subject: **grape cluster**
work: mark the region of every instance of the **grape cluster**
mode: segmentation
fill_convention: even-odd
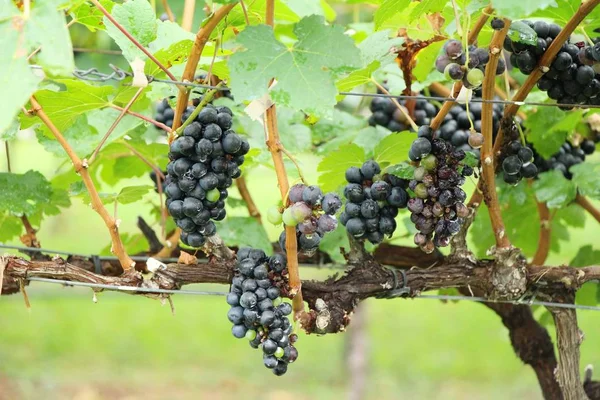
[[[577,147],[568,141],[564,143],[556,154],[552,155],[549,159],[545,159],[534,151],[534,163],[540,172],[544,172],[552,170],[559,170],[567,179],[571,179],[572,175],[569,169],[573,166],[584,162],[586,156],[594,153],[596,145],[594,141],[590,139],[585,139]]]
[[[458,233],[464,218],[469,214],[468,208],[463,204],[466,198],[466,194],[460,187],[465,181],[465,177],[474,173],[473,169],[461,162],[465,157],[465,151],[456,148],[451,144],[439,138],[433,138],[433,130],[428,126],[421,126],[418,132],[418,138],[413,142],[409,151],[409,158],[413,161],[419,161],[419,166],[415,169],[413,178],[409,183],[409,187],[415,194],[414,198],[409,199],[407,207],[411,212],[411,220],[419,232],[414,235],[414,242],[424,251],[428,253],[433,252],[436,246],[443,247],[449,244],[451,236]]]
[[[406,130],[412,130],[411,126],[404,114],[389,97],[374,97],[370,105],[370,110],[373,112],[368,121],[369,125],[374,126],[378,125],[383,126],[393,132],[400,132]],[[434,118],[438,111],[437,107],[425,99],[417,98],[414,102],[414,111],[413,115],[415,123],[420,126],[423,125],[429,125],[432,118]],[[406,108],[407,100],[396,99],[400,105]]]
[[[532,149],[522,145],[520,141],[516,140],[509,143],[508,150],[509,148],[508,155],[504,158],[502,162],[503,178],[506,183],[516,185],[523,178],[532,178],[537,177],[538,169],[534,162],[534,155]]]
[[[282,302],[281,295],[281,286],[285,285],[284,275],[288,275],[286,257],[279,253],[269,257],[260,249],[242,248],[237,252],[237,262],[231,288],[226,300],[231,307],[227,315],[229,321],[233,324],[232,331],[233,336],[240,339],[247,338],[252,348],[261,348],[263,352],[263,362],[266,367],[272,370],[275,375],[280,376],[286,373],[289,364],[294,362],[298,356],[298,351],[293,345],[297,340],[297,335],[293,333],[293,327],[288,317],[292,311],[291,304]]]
[[[562,47],[551,64],[550,68],[540,79],[537,84],[539,89],[546,92],[550,98],[564,104],[600,104],[600,79],[592,65],[600,61],[600,45],[586,47],[583,42],[573,43],[567,41]],[[555,24],[542,21],[533,22],[525,20],[523,22],[533,29],[537,35],[537,41],[535,45],[514,41],[507,36],[504,43],[505,50],[511,52],[510,59],[511,64],[516,67],[525,75],[531,74],[537,67],[539,61],[552,42],[561,31],[561,27]],[[572,107],[562,107],[567,110]]]
[[[464,87],[471,89],[477,88],[482,84],[484,77],[484,71],[489,59],[489,53],[487,48],[478,48],[472,45],[468,46],[468,52],[465,52],[463,45],[459,40],[452,39],[445,43],[443,49],[443,54],[437,57],[435,63],[436,69],[440,72],[445,74],[446,78],[455,81],[462,81]],[[504,59],[500,57],[495,73],[497,75],[503,74],[506,69],[506,64]]]
[[[470,102],[467,110],[467,104],[458,104],[452,107],[449,112],[445,117],[440,127],[435,133],[435,138],[440,138],[451,144],[457,149],[465,151],[471,151],[478,159],[480,155],[479,150],[483,143],[481,133],[481,125],[482,103],[478,102]],[[495,138],[499,128],[502,117],[503,109],[502,104],[494,103],[493,108],[493,137]],[[475,132],[471,131],[471,121],[473,124],[472,128]]]
[[[232,184],[233,180],[241,175],[240,167],[244,161],[244,156],[249,150],[249,145],[246,139],[232,131],[232,111],[226,107],[218,107],[208,104],[199,113],[193,122],[184,128],[183,135],[175,139],[170,146],[169,159],[165,183],[166,203],[170,215],[174,218],[177,225],[182,230],[181,239],[184,244],[193,247],[201,247],[205,242],[206,237],[213,235],[217,229],[211,220],[219,221],[226,217],[224,200],[229,196],[227,190]],[[189,117],[195,108],[190,106],[183,114],[182,122]]]
[[[267,214],[269,222],[277,225],[282,222],[287,226],[295,226],[299,250],[308,253],[315,251],[318,247],[323,236],[327,233],[333,231],[337,228],[337,220],[335,216],[343,204],[336,193],[328,193],[324,195],[319,187],[312,185],[296,184],[290,188],[288,195],[289,205],[283,212],[277,207],[272,207]],[[281,233],[279,240],[281,248],[285,252],[286,230]]]
[[[393,175],[387,174],[381,175],[381,168],[377,162],[369,160],[360,167],[351,167],[346,171],[345,176],[348,183],[345,187],[344,194],[347,200],[344,211],[340,216],[340,221],[345,226],[348,233],[356,238],[369,240],[373,244],[381,243],[385,235],[391,236],[396,228],[395,218],[398,213],[398,209],[406,207],[409,197],[407,192],[408,182]]]

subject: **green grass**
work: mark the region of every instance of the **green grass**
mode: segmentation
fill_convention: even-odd
[[[63,289],[33,282],[28,290],[33,310],[27,311],[19,295],[0,298],[0,398],[21,399],[111,399],[115,398],[148,399],[220,399],[261,398],[338,399],[345,396],[348,380],[345,369],[345,335],[301,336],[298,346],[301,356],[284,378],[276,378],[262,366],[260,353],[232,337],[226,315],[227,306],[222,298],[174,296],[176,314],[172,316],[169,306],[150,299],[115,293],[100,293],[98,304],[93,304],[91,291],[79,288]],[[431,300],[368,300],[364,310],[368,314],[369,360],[368,394],[370,399],[470,399],[541,398],[533,371],[522,365],[511,349],[507,334],[498,317],[481,305],[469,303],[444,303]],[[105,229],[97,215],[76,199],[75,204],[62,215],[47,219],[38,235],[44,247],[95,253],[108,244]],[[61,162],[29,142],[19,142],[12,149],[14,172],[23,172],[32,167],[29,160],[36,159],[36,167],[50,177]],[[274,171],[262,169],[248,173],[250,189],[263,213],[277,200]],[[594,335],[600,322],[600,313],[580,312],[581,328],[587,335],[582,347],[582,366],[600,361],[600,338]],[[595,221],[588,220],[584,229],[571,230],[572,241],[563,245],[561,254],[551,254],[552,263],[568,262],[582,245],[594,242],[600,232]],[[136,232],[135,216],[148,214],[144,208],[136,204],[118,207],[123,232]],[[301,159],[305,173],[313,183],[316,176],[316,157],[306,156]],[[326,271],[303,271],[303,277],[325,277]],[[270,237],[276,238],[279,230],[268,226]],[[245,211],[241,209],[235,212],[243,216]],[[131,181],[147,183],[145,179]]]

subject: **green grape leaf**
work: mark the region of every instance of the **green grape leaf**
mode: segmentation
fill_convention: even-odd
[[[434,67],[436,58],[439,54],[444,42],[440,41],[431,44],[425,48],[420,51],[417,55],[417,66],[413,69],[413,73],[418,81],[422,82],[426,80],[432,71]]]
[[[143,46],[147,46],[156,39],[158,26],[155,14],[153,8],[147,0],[131,0],[123,4],[115,4],[111,13],[112,17],[126,30]],[[103,20],[106,27],[106,31],[112,37],[123,52],[123,55],[130,63],[137,58],[144,60],[146,57],[142,51],[135,45],[112,23],[105,16]]]
[[[528,25],[521,21],[512,21],[509,29],[507,35],[513,42],[529,44],[535,46],[537,43],[537,33]]]
[[[176,23],[169,21],[159,21],[157,26],[156,37],[153,41],[149,43],[148,47],[150,51],[155,52],[167,48],[175,43],[183,41],[190,41],[192,42],[196,39],[194,34],[183,29]],[[207,43],[205,49],[209,55],[213,53],[206,50],[207,47],[215,47],[211,43]]]
[[[106,108],[101,110],[93,110],[86,114],[81,115],[73,122],[75,123],[63,132],[65,139],[69,142],[75,153],[81,157],[89,156],[100,142],[112,124],[121,112],[113,109]],[[105,145],[110,143],[124,136],[130,131],[143,124],[141,120],[131,117],[125,117],[120,122],[108,138]],[[44,147],[48,151],[60,156],[67,156],[61,145],[55,140],[49,138],[38,132],[37,136],[39,141]]]
[[[403,132],[391,134],[379,142],[374,151],[375,157],[375,161],[382,163],[386,162],[388,163],[395,164],[407,160],[410,147],[412,143],[417,137],[416,133],[407,131],[403,131]]]
[[[544,9],[551,6],[556,7],[557,5],[556,0],[538,0],[533,2],[518,0],[492,0],[492,4],[498,15],[511,19],[518,19],[528,17],[534,12]]]
[[[374,61],[368,65],[364,68],[354,71],[336,82],[336,85],[339,92],[347,92],[357,87],[368,83],[372,81],[371,79],[374,72],[378,70],[381,66],[381,63],[378,61]],[[337,97],[341,99],[341,96]]]
[[[575,184],[569,180],[567,180],[561,172],[556,170],[540,173],[538,179],[533,185],[537,199],[541,202],[546,202],[549,208],[559,208],[565,206],[575,199],[577,190]]]
[[[572,181],[577,186],[578,190],[581,195],[596,199],[600,199],[600,163],[587,162],[581,163],[570,167],[569,171],[573,174]]]
[[[307,16],[314,15],[318,15],[326,17],[329,21],[335,18],[335,11],[332,19],[330,13],[326,14],[324,6],[327,6],[327,3],[320,0],[287,0],[285,3],[296,15],[302,18]]]
[[[404,12],[409,5],[412,0],[385,0],[377,9],[374,15],[375,28],[378,29],[387,21],[393,17],[400,12]]]
[[[86,2],[82,2],[70,10],[70,12],[77,23],[84,25],[92,32],[99,30],[105,30],[106,28],[103,21],[104,15],[98,8],[93,5]],[[115,3],[111,0],[99,0],[100,4],[110,13]]]
[[[102,192],[98,193],[102,203],[106,205],[116,202],[120,204],[130,204],[141,200],[149,191],[154,190],[154,186],[148,185],[139,185],[135,186],[123,187],[119,193],[106,193]],[[89,193],[86,191],[80,194],[85,204],[89,204],[91,202]]]
[[[0,82],[4,95],[0,97],[0,133],[4,139],[21,107],[26,103],[28,98],[35,91],[38,84],[41,79],[34,74],[27,61],[27,50],[21,47],[19,39],[19,32],[13,27],[11,19],[4,22],[0,22],[0,50]]]
[[[336,85],[340,92],[349,91],[358,86],[371,82],[371,78],[374,72],[378,70],[382,65],[386,65],[392,63],[396,57],[395,53],[391,52],[392,47],[401,45],[404,41],[404,38],[395,37],[390,39],[390,30],[382,30],[384,31],[376,32],[364,39],[358,46],[361,53],[361,57],[364,67],[354,71],[339,80]]]
[[[23,225],[21,221],[18,217],[11,215],[7,213],[0,213],[0,242],[6,242],[20,235],[23,231]]]
[[[600,258],[600,250],[593,249],[592,245],[586,245],[579,248],[578,252],[573,259],[569,262],[569,266],[574,267],[583,267],[593,265],[597,263]]]
[[[405,162],[397,164],[388,166],[384,171],[385,172],[396,176],[400,178],[409,180],[413,179],[415,167]]]
[[[76,119],[79,115],[88,111],[103,107],[108,104],[108,96],[113,93],[113,87],[109,86],[96,86],[90,85],[84,82],[72,79],[62,79],[54,81],[63,86],[64,90],[58,91],[54,91],[46,89],[37,91],[35,94],[37,100],[41,105],[49,118],[58,129],[59,131],[63,132],[74,123]],[[21,125],[21,129],[25,129],[41,122],[38,117],[32,117],[21,114],[20,117]],[[50,131],[44,126],[42,129],[46,136],[52,137]]]
[[[250,247],[261,249],[268,254],[272,253],[273,249],[271,243],[263,226],[253,217],[229,217],[224,220],[216,223],[217,227],[217,231],[227,246]]]
[[[304,114],[285,107],[277,108],[277,122],[282,144],[289,151],[296,153],[308,150],[311,148],[312,144],[311,131],[309,127],[303,124],[304,118]]]
[[[334,262],[342,264],[345,263],[345,259],[340,252],[340,248],[349,249],[349,242],[347,234],[344,226],[339,222],[337,228],[333,231],[325,235],[322,239],[319,245],[319,249],[324,252],[328,254]]]
[[[299,39],[290,49],[275,39],[272,28],[264,25],[247,27],[237,38],[238,43],[245,47],[246,51],[236,52],[229,60],[232,92],[237,101],[258,99],[266,93],[271,78],[277,78],[277,84],[269,91],[274,103],[297,109],[302,109],[311,114],[320,115],[327,115],[331,113],[331,107],[335,105],[337,92],[334,81],[336,75],[343,72],[348,72],[360,66],[360,54],[350,37],[344,35],[341,27],[324,25],[323,17],[311,16],[302,19],[294,28],[294,33]],[[336,49],[335,53],[330,52],[332,48]]]
[[[524,254],[530,256],[534,254],[537,249],[540,227],[540,222],[537,207],[533,193],[533,189],[527,185],[518,185],[523,186],[522,190],[526,195],[523,204],[519,195],[505,195],[499,196],[501,212],[505,226],[506,234],[513,244],[522,250]],[[486,251],[495,243],[493,231],[488,214],[487,208],[485,204],[481,204],[469,233],[469,244],[475,247],[477,257],[486,257]],[[508,189],[508,185],[504,183],[502,179],[497,179],[496,183],[500,193],[504,192]]]
[[[0,205],[0,210],[19,216],[24,215],[30,215],[40,211],[50,201],[53,191],[50,182],[39,172],[30,170],[24,174],[4,173],[0,173]]]
[[[391,135],[391,132],[387,129],[383,127],[379,126],[374,127],[368,126],[356,132],[356,136],[353,142],[361,147],[365,150],[366,157],[374,157],[377,153],[376,148],[381,141],[385,138]]]
[[[532,143],[536,151],[544,158],[549,158],[557,152],[565,141],[568,134],[574,130],[582,118],[583,110],[573,110],[566,113],[556,107],[540,107],[537,112],[529,116],[526,122],[528,129],[527,140]]]
[[[417,19],[425,14],[429,14],[442,11],[447,3],[447,0],[421,0],[412,10],[410,14],[410,19]]]
[[[325,192],[334,191],[345,182],[345,172],[349,167],[356,166],[361,166],[365,160],[365,153],[362,148],[355,144],[349,144],[339,147],[337,150],[330,153],[318,164],[317,171],[321,173],[318,180],[320,188]]]
[[[18,119],[14,119],[4,130],[0,129],[0,140],[2,140],[6,141],[15,139],[20,127],[20,125]]]
[[[34,2],[32,7],[31,14],[25,25],[25,35],[28,45],[33,49],[41,46],[41,51],[35,55],[35,62],[44,67],[44,70],[52,75],[61,75],[70,76],[75,66],[71,38],[66,23],[64,12],[56,8],[60,3],[60,1],[48,1]]]
[[[473,152],[469,151],[468,151],[466,152],[465,153],[465,157],[462,161],[462,164],[465,165],[469,166],[473,168],[477,167],[479,164],[479,159]]]

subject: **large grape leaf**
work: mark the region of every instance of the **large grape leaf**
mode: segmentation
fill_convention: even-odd
[[[328,5],[326,1],[322,0],[288,0],[284,2],[298,17],[305,17],[311,15],[317,15],[324,16],[329,22],[335,19],[336,14],[332,7]]]
[[[30,18],[26,20],[25,29],[25,34],[28,44],[33,49],[41,46],[41,51],[35,55],[35,62],[43,66],[45,71],[52,75],[57,75],[70,76],[75,66],[71,38],[66,23],[64,12],[57,8],[62,2],[59,0],[38,1],[33,2]]]
[[[390,38],[391,30],[383,30],[374,33],[363,40],[358,46],[363,64],[363,68],[356,70],[339,80],[336,84],[340,92],[348,91],[356,87],[370,82],[373,73],[381,67],[389,64],[394,61],[396,54],[391,51],[392,47],[401,45],[405,38],[395,37]]]
[[[91,154],[118,116],[120,112],[113,109],[106,108],[101,110],[94,110],[86,114],[81,115],[76,119],[75,123],[63,132],[63,134],[73,149],[81,158]],[[124,136],[130,131],[143,124],[141,120],[131,117],[125,117],[119,123],[108,138],[105,145],[110,143]],[[65,155],[64,150],[58,142],[43,135],[38,132],[38,139],[46,150],[60,156]]]
[[[339,147],[339,149],[328,154],[318,165],[317,170],[320,174],[319,179],[319,184],[324,192],[335,191],[338,187],[344,183],[345,170],[353,166],[361,166],[365,160],[365,153],[362,148],[355,144],[349,144]]]
[[[385,163],[396,164],[408,159],[408,152],[412,143],[417,137],[416,133],[407,131],[396,133],[389,135],[379,142],[374,151],[376,161],[380,163]]]
[[[115,4],[110,15],[119,23],[143,46],[147,46],[156,39],[157,31],[158,27],[156,17],[153,8],[147,0],[131,0],[123,4]],[[146,58],[143,52],[135,45],[112,23],[105,16],[103,20],[107,33],[112,37],[123,52],[123,56],[130,62],[137,58],[142,59]]]
[[[27,49],[23,47],[19,40],[19,32],[12,23],[10,19],[4,22],[0,22],[0,54],[0,86],[4,94],[0,98],[0,133],[5,132],[11,125],[20,108],[26,103],[28,98],[35,90],[40,79],[34,75],[27,62]],[[13,5],[9,2],[8,7],[6,7],[6,12]]]
[[[50,119],[59,131],[63,132],[69,127],[74,124],[78,116],[88,111],[104,107],[108,104],[108,97],[114,90],[112,86],[94,86],[84,82],[72,79],[61,79],[54,81],[63,87],[63,90],[57,91],[46,89],[40,90],[35,93],[36,98]],[[20,114],[21,128],[25,129],[41,122],[38,118]],[[47,128],[43,126],[42,130],[48,136],[52,137]]]
[[[554,170],[539,174],[538,179],[533,185],[538,201],[547,203],[548,208],[559,208],[565,206],[575,199],[577,190],[575,184],[566,178],[560,171]]]
[[[97,30],[105,30],[106,28],[103,19],[104,15],[96,6],[84,1],[70,9],[70,13],[77,22],[87,27],[91,32],[95,32]],[[115,3],[111,0],[99,0],[100,4],[110,13]]]
[[[573,174],[572,182],[577,185],[578,190],[581,195],[592,197],[590,198],[600,199],[600,163],[594,163],[585,161],[586,162],[571,167],[569,171]]]
[[[536,151],[544,158],[548,158],[557,152],[565,141],[568,134],[573,131],[582,118],[583,110],[572,110],[567,113],[555,107],[540,107],[537,111],[528,117],[526,124],[528,131],[527,137],[528,141],[532,143]]]
[[[0,213],[0,242],[6,242],[21,234],[23,230],[23,225],[21,221],[18,217],[11,215],[7,213]]]
[[[277,78],[277,84],[270,92],[275,103],[297,109],[302,109],[312,114],[326,115],[331,113],[331,107],[335,105],[337,92],[334,81],[336,75],[360,67],[360,54],[350,37],[344,35],[342,27],[325,25],[322,16],[311,16],[302,19],[293,29],[298,40],[290,49],[275,39],[272,28],[264,25],[247,27],[238,37],[238,41],[246,50],[237,52],[229,59],[228,65],[230,70],[232,92],[237,101],[258,99],[266,93],[271,78]],[[335,52],[330,51],[335,48]]]
[[[334,262],[342,264],[346,262],[343,256],[340,251],[340,247],[341,248],[349,249],[349,243],[348,238],[345,227],[339,222],[336,230],[325,235],[321,241],[319,245],[319,249],[327,253],[331,257]]]
[[[569,266],[574,267],[582,267],[597,264],[600,259],[600,250],[595,250],[591,245],[587,245],[580,248],[574,258],[570,261]],[[582,286],[582,288],[576,292],[576,304],[593,305],[597,305],[600,301],[600,285],[594,282],[590,282]]]
[[[269,254],[273,251],[271,243],[263,226],[253,217],[229,217],[224,220],[216,223],[218,232],[226,245],[231,246],[245,247],[246,246],[261,249]]]
[[[24,174],[6,173],[0,173],[0,210],[17,216],[34,214],[42,209],[46,203],[50,202],[53,191],[51,185],[41,173],[30,170]]]
[[[395,16],[397,14],[405,11],[411,1],[412,0],[385,0],[377,9],[374,15],[375,28],[378,29],[383,25],[383,23]]]
[[[421,0],[412,10],[409,15],[411,19],[416,19],[424,15],[424,14],[428,14],[442,11],[447,3],[447,0]]]
[[[536,11],[543,10],[549,7],[557,7],[557,2],[554,0],[538,0],[534,1],[512,0],[492,0],[492,4],[497,13],[501,16],[511,19],[519,19],[527,17]],[[560,0],[560,3],[564,2],[566,0]]]

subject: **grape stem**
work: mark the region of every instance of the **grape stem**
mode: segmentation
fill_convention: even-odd
[[[204,48],[209,39],[211,34],[219,23],[233,8],[238,3],[233,3],[224,5],[214,12],[210,18],[199,30],[197,34],[190,54],[189,55],[182,77],[182,81],[192,82],[201,56]],[[172,128],[174,130],[178,128],[181,124],[181,117],[187,107],[191,88],[180,88],[177,99]]]
[[[126,114],[136,117],[152,124],[159,128],[164,130],[167,132],[171,132],[171,128],[162,123],[159,122],[151,118],[130,110],[126,110]],[[111,103],[110,107],[120,111],[124,111],[124,108],[118,106]]]
[[[154,257],[159,258],[166,258],[170,257],[177,245],[181,236],[181,232],[180,228],[176,228],[173,232],[167,239],[165,245],[159,252],[154,255]]]
[[[550,250],[551,232],[551,221],[552,217],[546,203],[542,202],[536,201],[540,222],[540,232],[537,250],[531,262],[532,265],[543,265],[547,258]]]
[[[151,60],[172,80],[176,80],[175,76],[149,51],[136,39],[118,22],[114,18],[100,3],[98,0],[90,0],[99,11],[106,16],[106,18],[134,44],[138,48]]]
[[[287,206],[287,197],[289,189],[289,184],[282,155],[282,149],[277,124],[276,106],[273,105],[266,110],[264,117],[265,127],[267,137],[266,144],[272,156],[282,200],[285,202],[283,207]],[[286,234],[286,243],[287,265],[289,276],[290,295],[293,296],[292,303],[294,314],[294,319],[298,320],[305,314],[298,263],[296,226],[286,226],[285,230]],[[274,27],[274,0],[266,0],[266,6],[265,19],[267,25]]]
[[[407,120],[415,132],[418,131],[418,126],[412,119],[405,108],[398,102],[396,98],[392,97],[390,97],[390,99],[396,106]],[[390,94],[384,87],[375,80],[371,78],[371,81],[375,84],[377,88],[383,92],[385,94],[389,96]]]
[[[88,161],[88,164],[91,165],[96,158],[99,152],[104,144],[130,108],[133,104],[139,97],[145,88],[146,87],[140,87],[134,95],[126,105],[121,111],[119,115],[110,127],[93,152]]]
[[[600,223],[600,210],[597,209],[587,198],[583,196],[578,193],[576,197],[575,202],[584,209],[596,219],[596,221]]]
[[[239,2],[243,12],[246,25],[250,27],[250,23],[248,14],[247,9],[245,5],[244,0],[240,0]]]
[[[175,17],[168,3],[168,0],[162,0],[163,9],[164,9],[168,17],[169,21],[174,22],[175,22]]]
[[[261,215],[254,201],[248,188],[244,177],[242,176],[235,180],[237,188],[242,198],[246,205],[249,215],[257,220],[261,225],[262,223]]]
[[[36,236],[36,231],[31,224],[27,216],[25,214],[20,217],[26,232],[26,235],[20,238],[22,243],[29,247],[33,247],[40,248],[40,244]]]
[[[82,161],[47,115],[38,101],[31,95],[30,100],[32,108],[32,112],[39,117],[41,121],[45,124],[54,135],[56,139],[63,148],[73,163],[76,173],[80,174],[90,196],[92,207],[102,218],[109,232],[112,241],[111,252],[117,256],[121,266],[126,273],[132,269],[135,263],[127,254],[119,235],[117,220],[111,217],[103,204],[89,172],[87,161]]]
[[[192,27],[195,10],[195,6],[196,0],[185,0],[184,5],[181,27],[187,31],[191,31]],[[164,4],[167,0],[163,0]]]
[[[205,106],[213,100],[213,98],[219,89],[224,86],[224,82],[219,82],[214,89],[207,91],[203,96],[201,101],[198,105],[190,115],[184,122],[181,126],[179,126],[176,130],[169,132],[169,136],[168,141],[170,145],[175,139],[183,133],[184,129],[192,123]]]
[[[4,144],[5,146],[5,151],[7,163],[7,170],[10,174],[12,172],[11,163],[10,151],[9,146],[8,140],[5,140]]]
[[[485,70],[484,78],[482,89],[482,98],[481,127],[482,133],[484,137],[484,141],[481,151],[482,176],[480,181],[485,182],[482,186],[483,196],[487,206],[496,243],[496,249],[510,248],[511,244],[506,234],[506,230],[503,222],[497,197],[495,181],[494,156],[492,151],[493,139],[493,104],[485,101],[493,99],[495,83],[495,74],[502,48],[503,42],[510,27],[510,20],[504,18],[504,28],[494,33],[489,47],[490,53],[490,58]]]

